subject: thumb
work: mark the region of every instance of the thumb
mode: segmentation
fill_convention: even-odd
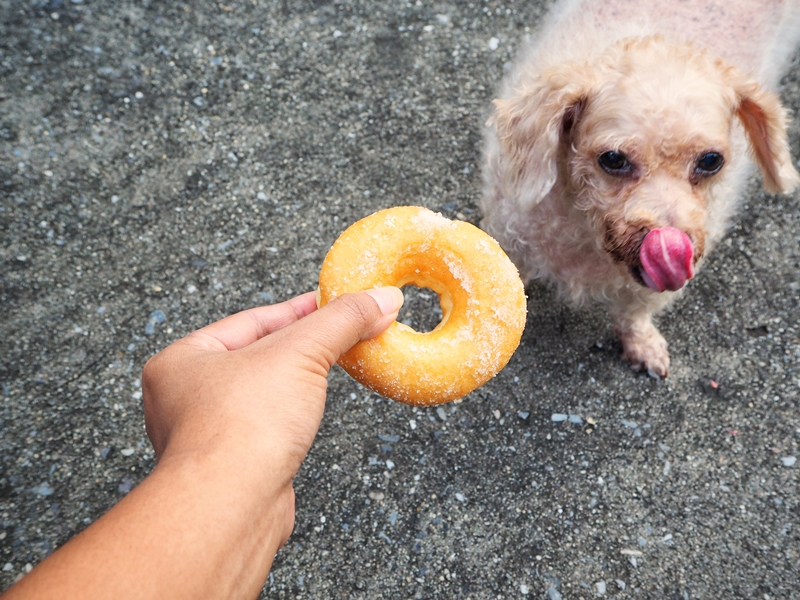
[[[388,286],[339,296],[325,306],[303,318],[292,326],[291,338],[293,342],[303,346],[306,353],[316,360],[327,362],[328,368],[338,361],[339,357],[360,341],[371,339],[386,330],[395,320],[404,300],[402,291],[398,287]]]

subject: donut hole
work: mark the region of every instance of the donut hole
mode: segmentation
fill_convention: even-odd
[[[405,300],[397,319],[398,321],[420,333],[426,333],[432,331],[441,323],[443,316],[439,295],[430,288],[409,284],[401,287]]]

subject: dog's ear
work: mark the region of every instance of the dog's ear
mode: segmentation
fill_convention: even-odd
[[[522,86],[510,98],[494,101],[495,112],[487,124],[495,129],[503,151],[505,170],[503,183],[509,195],[517,200],[523,210],[530,209],[543,199],[556,183],[558,174],[558,158],[560,145],[567,142],[571,130],[578,120],[589,93],[591,82],[584,67],[563,65],[558,69],[544,74],[535,81]]]
[[[786,193],[793,191],[800,183],[800,176],[793,165],[787,138],[785,113],[777,96],[762,89],[755,81],[741,80],[734,85],[738,103],[736,114],[744,126],[755,161],[763,174],[764,186],[768,191]]]

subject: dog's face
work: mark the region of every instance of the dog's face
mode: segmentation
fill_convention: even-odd
[[[672,46],[657,37],[621,43],[592,64],[564,65],[552,70],[507,101],[498,101],[494,119],[509,166],[506,182],[524,209],[530,209],[554,189],[565,190],[596,227],[598,245],[638,283],[659,292],[679,289],[693,275],[694,265],[705,253],[708,211],[711,193],[724,175],[731,156],[731,131],[737,118],[745,127],[755,159],[762,170],[767,188],[786,192],[797,184],[798,177],[789,157],[782,111],[777,99],[742,77],[737,70],[687,46]]]
[[[731,87],[721,84],[719,69],[712,68],[701,77],[697,70],[670,61],[648,61],[646,56],[626,56],[628,64],[619,76],[583,99],[580,109],[566,125],[568,176],[574,197],[595,225],[602,248],[639,283],[657,291],[680,289],[693,274],[695,264],[705,251],[707,209],[710,191],[722,176],[730,156],[730,136],[736,99]]]

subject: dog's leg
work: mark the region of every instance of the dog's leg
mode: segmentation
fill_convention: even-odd
[[[652,311],[644,305],[633,306],[629,304],[611,306],[610,311],[615,331],[623,346],[623,359],[631,363],[631,368],[637,371],[646,370],[651,377],[663,378],[668,375],[669,365],[669,356],[667,342],[652,322]]]

